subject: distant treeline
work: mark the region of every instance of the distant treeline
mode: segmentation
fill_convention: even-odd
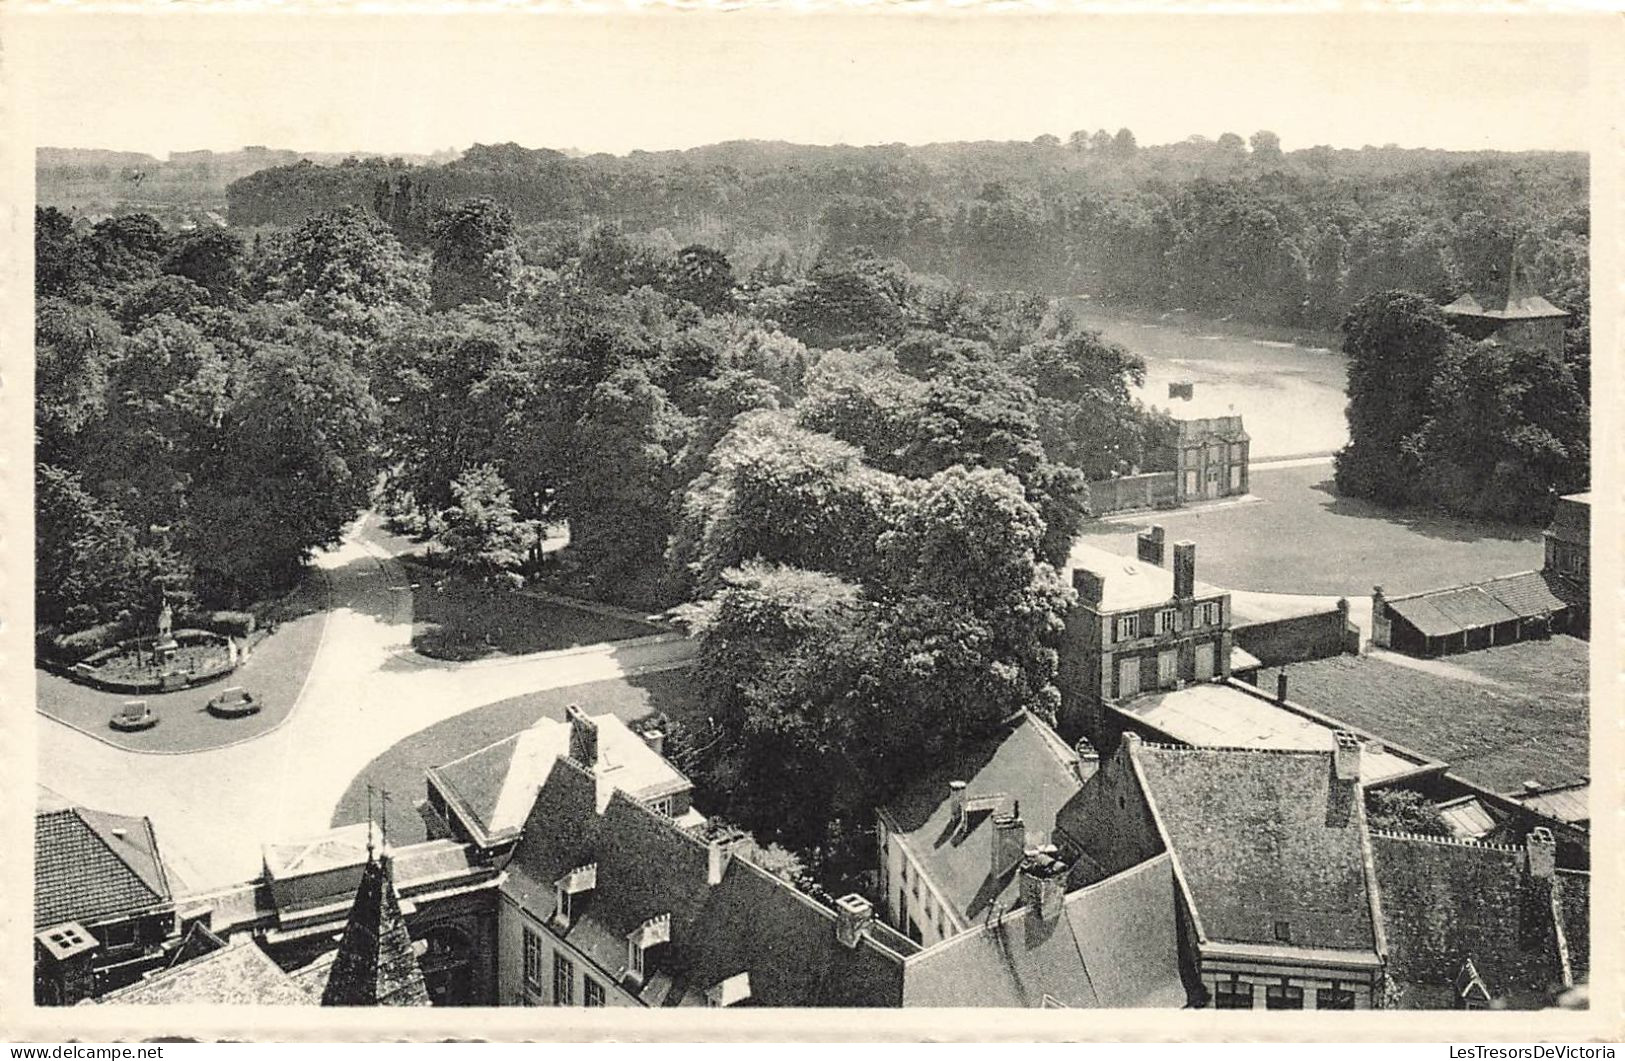
[[[1536,283],[1559,305],[1587,318],[1588,164],[1583,153],[1471,153],[1389,148],[1281,150],[1273,133],[1218,137],[1143,149],[1123,130],[1017,143],[814,147],[741,141],[683,151],[578,158],[511,145],[477,145],[449,164],[421,166],[371,160],[326,167],[307,162],[255,172],[228,187],[233,225],[292,225],[319,211],[358,205],[387,220],[409,246],[426,242],[436,207],[483,195],[504,204],[537,247],[598,222],[723,250],[739,273],[803,271],[822,253],[860,248],[981,287],[1087,295],[1100,301],[1197,311],[1295,327],[1335,328],[1356,300],[1398,287],[1445,301],[1502,275],[1517,243]]]

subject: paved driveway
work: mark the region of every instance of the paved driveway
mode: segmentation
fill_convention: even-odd
[[[692,642],[668,636],[472,664],[443,664],[411,653],[412,595],[401,571],[381,546],[365,539],[357,525],[341,545],[316,560],[331,575],[334,607],[303,694],[285,725],[258,739],[231,747],[182,755],[159,755],[119,750],[42,716],[37,717],[39,780],[70,800],[104,810],[151,817],[167,860],[191,891],[250,879],[260,871],[262,844],[323,832],[352,778],[385,749],[428,726],[489,703],[531,692],[687,665],[695,654]]]

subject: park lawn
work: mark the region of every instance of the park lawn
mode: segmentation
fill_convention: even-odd
[[[1373,656],[1343,656],[1288,666],[1290,699],[1388,740],[1447,762],[1453,773],[1498,792],[1515,792],[1529,779],[1545,786],[1576,782],[1589,774],[1589,702],[1581,668],[1579,682],[1562,680],[1561,674],[1574,672],[1574,657],[1586,653],[1586,645],[1571,638],[1552,638],[1445,657],[1440,662],[1487,678],[1494,671],[1496,686],[1414,669]],[[1275,669],[1260,672],[1259,687],[1274,689]]]
[[[127,750],[172,753],[199,751],[239,742],[268,732],[284,720],[296,704],[322,640],[327,618],[326,610],[307,610],[312,602],[325,600],[324,575],[312,569],[295,597],[301,617],[279,622],[276,632],[259,639],[247,661],[234,672],[205,684],[172,693],[134,695],[100,691],[36,669],[36,707],[43,713]],[[239,719],[217,719],[204,709],[208,701],[230,686],[244,686],[262,705],[261,712]],[[127,733],[114,730],[107,723],[126,700],[146,699],[161,721],[149,730]]]
[[[1160,512],[1121,522],[1087,524],[1084,541],[1099,548],[1134,556],[1136,532],[1154,523],[1163,525],[1170,541],[1189,540],[1197,544],[1197,579],[1231,589],[1278,593],[1356,597],[1369,595],[1376,584],[1391,596],[1471,582],[1540,568],[1544,560],[1540,526],[1521,527],[1463,520],[1425,512],[1389,510],[1371,503],[1337,496],[1332,480],[1332,465],[1328,462],[1300,466],[1252,469],[1249,486],[1258,502]]]
[[[437,659],[460,661],[534,653],[628,639],[662,632],[654,625],[543,600],[512,589],[481,585],[441,569],[403,558],[400,562],[412,581],[414,614],[413,647],[419,653]]]
[[[629,723],[659,710],[674,718],[692,720],[704,713],[691,668],[680,668],[634,677],[624,677],[528,694],[484,706],[436,724],[406,738],[379,755],[351,781],[332,816],[333,827],[366,820],[368,785],[391,792],[396,810],[390,817],[390,841],[400,844],[422,841],[427,836],[422,818],[410,809],[425,797],[425,771],[510,737],[545,717],[564,719],[566,706],[576,704],[591,716],[611,712]]]

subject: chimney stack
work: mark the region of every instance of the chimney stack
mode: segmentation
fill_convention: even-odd
[[[643,740],[656,755],[664,756],[664,746],[665,734],[660,729],[649,729],[642,733]]]
[[[1177,600],[1184,601],[1192,599],[1194,594],[1196,559],[1196,546],[1194,542],[1184,541],[1173,544],[1173,555],[1174,596]]]
[[[854,892],[836,900],[838,918],[836,927],[838,942],[849,948],[856,948],[862,936],[873,919],[873,907],[870,901]]]
[[[1338,730],[1334,734],[1335,745],[1333,758],[1334,776],[1339,783],[1356,784],[1360,777],[1361,747],[1359,740],[1352,732]]]
[[[1165,562],[1165,533],[1162,525],[1153,525],[1148,530],[1140,532],[1136,540],[1137,557],[1140,561],[1160,566]]]
[[[991,875],[999,878],[1020,864],[1025,852],[1026,830],[1018,811],[1013,813],[997,813],[992,820],[991,841]]]
[[[956,831],[964,828],[966,814],[966,795],[967,783],[961,780],[949,781],[951,818],[951,823]]]
[[[1057,848],[1048,845],[1034,852],[1025,854],[1021,862],[1019,887],[1021,905],[1032,908],[1044,922],[1051,923],[1059,917],[1064,901],[1067,866],[1057,858]]]
[[[1081,604],[1096,605],[1102,600],[1104,583],[1102,577],[1091,571],[1081,568],[1073,568],[1072,573],[1072,583]]]
[[[1275,702],[1283,704],[1288,700],[1288,675],[1284,668],[1277,673]]]
[[[721,884],[732,855],[732,849],[737,838],[731,836],[715,837],[708,842],[707,884],[714,887]]]
[[[1526,838],[1526,845],[1530,875],[1535,878],[1549,881],[1555,878],[1557,853],[1555,837],[1549,828],[1542,825],[1532,830]]]
[[[588,718],[578,705],[572,704],[567,707],[567,719],[570,726],[569,757],[589,769],[594,769],[598,764],[598,736],[596,724]]]

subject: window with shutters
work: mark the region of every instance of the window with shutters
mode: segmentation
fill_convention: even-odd
[[[1175,632],[1177,628],[1177,612],[1174,608],[1158,610],[1156,617],[1156,633],[1160,635]]]
[[[1115,621],[1114,641],[1120,641],[1132,640],[1138,637],[1138,624],[1139,616],[1135,614],[1118,617]]]

